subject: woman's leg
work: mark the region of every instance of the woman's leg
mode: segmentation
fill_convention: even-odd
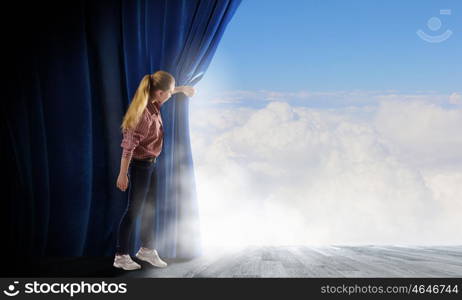
[[[117,239],[117,245],[116,254],[120,255],[129,253],[129,243],[132,230],[135,222],[148,191],[152,172],[152,165],[144,162],[132,161],[129,168],[129,184],[128,203],[125,211],[119,224]]]
[[[141,235],[141,246],[145,248],[154,249],[154,228],[153,230],[154,222],[155,202],[157,189],[157,185],[156,166],[157,162],[155,162],[154,168],[151,177],[150,181],[149,188],[145,201],[144,207],[142,212]]]

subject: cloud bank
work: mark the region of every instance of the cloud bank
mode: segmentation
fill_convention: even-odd
[[[462,125],[462,109],[448,109],[419,97],[413,97],[402,100],[390,96],[377,99],[377,105],[349,106],[333,109],[319,109],[294,105],[291,101],[268,101],[263,108],[240,107],[203,107],[191,109],[191,137],[204,247],[235,247],[266,244],[274,245],[355,244],[453,244],[462,242],[459,231],[462,223],[462,135],[458,133]],[[457,93],[450,101],[457,101]]]

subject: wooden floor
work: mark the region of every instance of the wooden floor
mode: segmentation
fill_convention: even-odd
[[[133,259],[142,265],[142,269],[134,271],[126,271],[122,270],[115,276],[122,277],[266,277],[462,277],[462,246],[383,246],[371,245],[369,246],[298,246],[266,247],[249,247],[238,251],[201,257],[188,261],[173,261],[165,259],[169,265],[166,269],[155,268],[144,262]]]

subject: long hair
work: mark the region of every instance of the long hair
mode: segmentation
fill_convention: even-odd
[[[172,83],[175,83],[175,78],[169,73],[161,70],[152,74],[148,74],[143,77],[140,83],[124,116],[121,126],[122,133],[126,129],[133,129],[137,124],[143,112],[147,105],[148,101],[154,99],[154,92],[160,89],[160,90],[165,91],[169,90]]]

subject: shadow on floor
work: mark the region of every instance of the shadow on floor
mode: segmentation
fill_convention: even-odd
[[[148,270],[142,269],[134,271],[127,271],[113,267],[113,263],[114,257],[69,257],[47,258],[42,257],[38,258],[10,258],[8,262],[1,269],[1,277],[117,277],[123,275],[127,272],[136,272],[139,274]],[[169,264],[189,261],[191,259],[162,259]],[[140,264],[145,264],[145,263],[132,256],[133,260]]]

